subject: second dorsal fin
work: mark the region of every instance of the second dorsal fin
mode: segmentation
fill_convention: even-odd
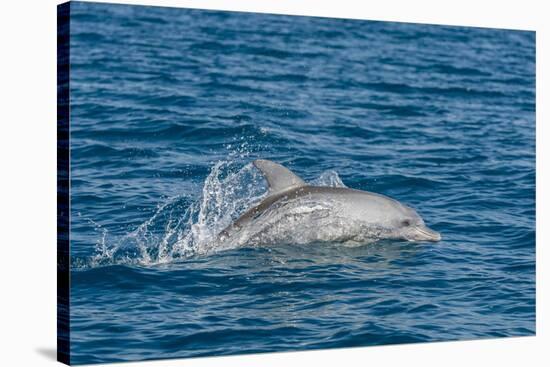
[[[261,171],[269,186],[269,193],[270,195],[287,190],[287,189],[302,186],[306,184],[303,180],[288,169],[281,165],[268,160],[258,159],[253,162],[254,166]]]

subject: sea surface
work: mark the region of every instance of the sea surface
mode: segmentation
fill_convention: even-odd
[[[187,357],[535,335],[535,32],[367,21],[72,2],[71,7],[71,273],[71,362],[75,364],[163,358]],[[307,181],[318,185],[342,186],[384,194],[416,208],[428,226],[443,234],[439,243],[380,242],[357,246],[323,243],[203,249],[219,231],[265,195],[266,183],[250,162],[260,157],[284,164]]]

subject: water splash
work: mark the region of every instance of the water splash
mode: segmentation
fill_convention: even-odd
[[[262,174],[250,163],[240,168],[235,161],[221,161],[214,164],[203,185],[200,198],[192,203],[187,196],[182,195],[169,198],[158,206],[155,213],[131,232],[119,237],[111,236],[107,230],[94,221],[89,220],[100,237],[96,243],[95,254],[86,262],[79,261],[76,267],[93,267],[116,264],[154,265],[173,262],[199,254],[206,254],[242,245],[238,242],[230,243],[214,243],[217,235],[249,208],[261,201],[268,191]],[[310,183],[321,186],[345,187],[337,173],[333,171],[326,171]]]
[[[347,187],[342,181],[337,172],[333,170],[327,170],[322,173],[318,178],[312,181],[311,180],[311,184],[316,186],[339,187]]]

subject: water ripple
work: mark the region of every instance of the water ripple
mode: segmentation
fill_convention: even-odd
[[[71,362],[86,363],[451,340],[535,334],[535,35],[531,32],[304,17],[296,17],[75,2],[71,4],[71,165],[72,215]],[[265,181],[249,164],[255,157],[279,161],[316,185],[344,186],[386,194],[417,208],[428,224],[444,235],[440,243],[381,242],[353,248],[331,243],[257,248],[233,248],[204,251],[209,239],[265,194]]]

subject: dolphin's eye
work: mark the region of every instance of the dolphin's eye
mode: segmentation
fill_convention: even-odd
[[[407,220],[404,220],[401,222],[402,226],[406,226],[404,227],[410,226],[411,222],[410,224],[410,220],[406,219]]]

